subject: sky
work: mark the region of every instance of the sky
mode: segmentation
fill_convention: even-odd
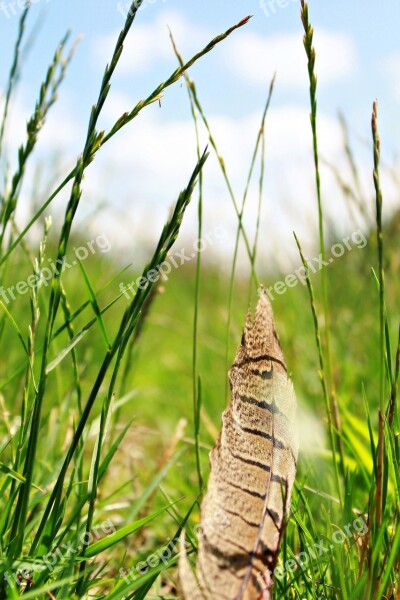
[[[167,32],[170,26],[182,55],[188,59],[218,34],[250,13],[253,17],[246,26],[236,31],[189,71],[225,163],[240,205],[271,78],[276,71],[276,83],[267,119],[265,191],[260,233],[260,260],[282,270],[297,258],[292,232],[297,231],[309,252],[316,237],[317,217],[309,113],[307,69],[298,0],[201,0],[145,0],[130,31],[99,125],[107,129],[177,68]],[[349,176],[338,119],[338,110],[346,116],[366,195],[371,200],[366,211],[373,215],[373,193],[371,169],[370,125],[372,102],[378,98],[383,161],[388,165],[397,163],[400,137],[400,44],[399,40],[400,10],[399,0],[309,1],[309,16],[315,30],[316,64],[318,79],[318,124],[321,158],[337,166],[345,179]],[[195,133],[186,90],[182,80],[167,90],[161,103],[150,106],[101,150],[94,164],[88,169],[78,221],[97,234],[106,232],[117,248],[128,255],[128,262],[142,259],[143,249],[154,244],[176,196],[186,184],[196,161]],[[37,36],[23,67],[22,77],[14,102],[7,139],[11,164],[15,164],[16,149],[24,138],[24,125],[32,110],[51,55],[68,28],[73,38],[81,36],[77,51],[62,88],[59,99],[41,132],[36,156],[27,175],[19,221],[26,222],[29,202],[38,205],[46,199],[49,179],[54,185],[70,170],[83,147],[90,108],[96,100],[105,64],[110,58],[129,3],[112,0],[37,0],[31,7],[27,30],[37,29]],[[236,223],[235,214],[215,157],[211,154],[204,171],[206,233],[223,224],[228,234],[209,254],[225,259],[232,247]],[[367,226],[361,217],[352,218],[328,166],[322,169],[322,195],[327,219],[334,222],[339,236]],[[0,3],[0,85],[3,90],[11,61],[22,3],[5,0]],[[258,201],[258,175],[256,171],[246,207],[245,224],[250,236],[254,234]],[[390,173],[384,173],[386,214],[398,207],[398,195]],[[194,201],[184,223],[182,243],[191,243],[196,233],[196,207]],[[62,212],[67,194],[58,197],[50,212]],[[41,182],[32,200],[32,182],[40,165]],[[201,130],[201,143],[205,147],[208,137]]]

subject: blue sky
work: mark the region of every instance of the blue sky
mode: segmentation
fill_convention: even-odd
[[[270,78],[277,69],[277,82],[269,119],[267,203],[275,203],[273,229],[289,241],[293,228],[307,235],[307,226],[313,226],[312,166],[308,124],[308,88],[298,1],[291,0],[241,1],[147,0],[133,25],[121,64],[116,74],[102,124],[108,126],[170,74],[177,64],[169,48],[167,25],[171,26],[183,55],[188,57],[219,33],[248,14],[254,15],[250,22],[193,68],[190,74],[196,81],[202,103],[219,141],[240,198]],[[380,104],[380,126],[384,156],[390,161],[397,155],[400,137],[400,45],[398,36],[400,5],[397,0],[353,2],[309,0],[310,17],[315,29],[321,142],[321,151],[328,160],[340,164],[341,144],[336,115],[341,109],[350,124],[368,190],[371,183],[369,175],[369,150],[359,139],[369,139],[372,101],[378,97]],[[150,214],[160,226],[176,193],[185,183],[195,155],[193,132],[185,88],[179,84],[166,93],[161,108],[153,106],[110,144],[88,176],[85,200],[88,212],[100,201],[106,205],[103,220],[99,216],[98,227],[104,227],[114,209],[115,227],[120,227],[115,211],[130,228],[118,238],[129,240],[135,231],[139,238]],[[81,149],[90,108],[96,98],[105,62],[110,55],[123,19],[118,7],[127,5],[126,0],[89,0],[81,1],[39,0],[32,6],[29,25],[41,22],[40,34],[25,67],[15,109],[15,122],[29,115],[50,57],[66,29],[83,36],[61,93],[60,101],[48,123],[39,152],[41,160],[50,153],[62,156],[63,164],[72,166],[74,157]],[[6,0],[0,4],[0,38],[1,50],[0,83],[4,86],[18,24],[19,7]],[[216,164],[210,160],[206,174],[209,196],[210,228],[224,218],[233,228],[234,216],[226,217],[231,208]],[[335,198],[327,198],[333,219],[346,219],[347,213],[336,193]],[[15,124],[9,143],[11,149],[23,131]],[[255,201],[247,216],[251,225]],[[331,181],[326,173],[326,188],[331,192]],[[154,216],[154,207],[163,207],[158,216]]]
[[[330,111],[341,107],[345,112],[352,111],[357,115],[360,108],[369,110],[372,99],[379,97],[382,104],[382,121],[392,123],[392,114],[386,118],[385,111],[395,112],[399,105],[395,102],[384,64],[391,56],[400,54],[398,38],[398,28],[400,24],[400,4],[395,0],[380,2],[373,0],[350,2],[343,0],[332,2],[310,0],[310,16],[317,32],[319,28],[329,31],[343,33],[353,39],[357,48],[359,64],[357,76],[349,83],[327,89],[320,89],[320,103]],[[75,35],[81,32],[84,37],[78,53],[78,61],[73,65],[66,85],[84,105],[93,100],[99,81],[99,70],[95,69],[91,60],[91,47],[94,39],[100,35],[116,33],[123,19],[117,8],[118,5],[126,6],[127,1],[105,0],[91,0],[62,2],[58,0],[40,0],[31,8],[31,24],[38,17],[43,19],[42,34],[33,57],[25,74],[25,81],[34,86],[42,75],[48,59],[57,43],[69,27]],[[297,1],[288,0],[286,7],[279,8],[279,0],[275,3],[265,0],[265,10],[260,5],[260,0],[251,0],[246,2],[219,0],[208,1],[182,0],[158,0],[150,5],[146,2],[137,19],[137,24],[150,23],[161,14],[170,11],[178,11],[191,23],[201,26],[212,34],[218,33],[247,14],[255,15],[245,30],[264,36],[281,35],[285,33],[296,33],[300,37],[302,32]],[[263,97],[261,90],[238,89],[231,77],[224,77],[220,70],[213,69],[214,56],[209,56],[203,62],[204,68],[198,68],[198,75],[205,78],[204,91],[217,110],[222,110],[236,114],[257,107]],[[10,7],[11,2],[5,0],[4,4],[8,19],[0,8],[0,27],[2,52],[1,71],[1,82],[5,78],[10,57],[17,27],[17,18]],[[213,93],[217,81],[229,90],[235,90],[235,101],[226,103],[219,93]],[[118,82],[124,90],[136,89],[135,82],[122,80]],[[164,68],[153,68],[153,74],[163,76],[168,71]],[[149,77],[142,77],[140,83],[153,80]],[[274,61],[274,57],[266,57],[260,60]],[[14,7],[17,14],[21,13],[20,8]],[[135,36],[135,26],[130,36]]]

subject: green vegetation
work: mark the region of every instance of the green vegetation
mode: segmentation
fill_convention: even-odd
[[[135,9],[120,34],[91,114],[85,146],[74,168],[20,232],[14,218],[27,165],[74,53],[67,51],[68,37],[61,41],[46,75],[18,157],[16,173],[7,179],[0,198],[0,277],[4,292],[0,300],[0,491],[0,598],[176,598],[177,536],[186,528],[195,552],[199,497],[208,474],[208,453],[216,438],[226,401],[227,369],[240,338],[249,299],[254,300],[259,281],[269,289],[288,274],[255,271],[259,220],[255,242],[248,237],[241,219],[248,203],[247,190],[239,201],[201,105],[201,98],[186,70],[248,19],[218,37],[186,64],[180,56],[177,70],[108,132],[98,132],[97,124],[122,47],[134,20]],[[399,213],[386,224],[381,220],[384,197],[380,181],[380,148],[377,105],[373,104],[371,169],[376,191],[376,221],[364,231],[366,243],[352,239],[352,248],[323,269],[281,295],[274,292],[273,306],[279,334],[299,402],[300,458],[294,497],[273,598],[372,600],[400,597],[399,461],[400,457],[397,385],[399,372]],[[202,235],[203,197],[201,171],[208,155],[198,146],[198,163],[188,175],[157,245],[142,272],[148,282],[128,301],[118,287],[142,274],[121,269],[118,257],[94,252],[74,268],[53,271],[51,281],[20,288],[14,299],[7,290],[17,282],[37,282],[44,267],[74,260],[72,248],[88,243],[74,226],[85,170],[106,142],[184,75],[195,122],[206,124],[210,137],[209,152],[216,152],[238,222],[236,245],[230,273],[199,261],[172,271],[167,281],[153,282],[146,276],[166,259],[177,238],[188,202],[198,202],[198,232]],[[332,245],[342,241],[332,228],[324,227],[324,189],[319,174],[317,92],[313,40],[307,6],[303,2],[302,15],[310,80],[311,124],[315,161],[319,222],[318,252],[328,260]],[[259,177],[259,213],[264,183],[264,146],[268,136],[268,109],[273,82],[256,137],[248,178]],[[29,8],[22,15],[1,127],[0,151],[7,126],[8,109],[20,74],[20,55]],[[364,207],[371,201],[359,194],[357,165],[347,141],[344,148],[355,180],[341,184],[353,207]],[[73,185],[60,230],[48,217],[52,201],[70,181]],[[250,260],[248,277],[236,274],[236,253],[241,242]],[[37,221],[43,225],[43,240],[37,247],[28,244],[25,235]]]

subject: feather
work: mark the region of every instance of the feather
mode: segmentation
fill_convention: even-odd
[[[203,596],[196,595],[189,589],[187,575],[183,571],[185,552],[181,553],[179,573],[183,597],[187,600],[197,597],[207,600],[269,600],[272,596],[273,574],[290,504],[291,492],[295,476],[298,447],[295,423],[296,403],[293,387],[289,379],[281,347],[275,329],[271,305],[264,290],[262,290],[253,322],[249,311],[241,343],[229,374],[231,389],[231,401],[223,415],[222,431],[210,456],[211,469],[207,492],[201,507],[201,522],[203,534],[200,539],[197,562],[197,579]],[[225,513],[228,526],[220,527],[215,522],[215,514]]]

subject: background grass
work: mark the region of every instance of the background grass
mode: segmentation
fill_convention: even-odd
[[[190,530],[198,520],[199,471],[208,477],[208,454],[217,436],[226,402],[227,370],[239,341],[250,296],[254,301],[257,281],[268,287],[285,278],[287,273],[258,272],[238,273],[232,265],[188,264],[172,271],[167,282],[149,286],[129,301],[120,293],[119,282],[130,282],[142,273],[125,268],[120,256],[98,253],[28,295],[19,295],[12,303],[3,302],[0,324],[1,496],[0,526],[1,534],[1,597],[176,598],[176,550],[149,561],[148,571],[126,573],[170,544],[186,526],[195,550],[197,540]],[[278,330],[299,401],[300,459],[292,512],[280,555],[282,565],[323,541],[329,550],[276,580],[274,598],[399,598],[399,429],[397,401],[399,299],[399,212],[380,228],[379,146],[376,121],[371,147],[371,175],[375,170],[377,223],[366,226],[367,245],[338,258],[321,274],[310,275],[321,342],[320,347],[326,371],[321,373],[308,288],[299,284],[274,300],[273,306]],[[42,85],[39,99],[18,157],[16,174],[7,181],[2,194],[1,284],[6,288],[41,270],[48,257],[74,259],[73,248],[87,243],[84,233],[72,227],[85,169],[105,143],[186,71],[183,58],[179,70],[105,134],[96,131],[96,122],[107,96],[109,83],[133,19],[128,18],[105,76],[91,118],[84,153],[64,182],[73,181],[63,226],[44,220],[56,190],[31,217],[43,225],[43,244],[28,243],[13,220],[26,168],[40,132],[38,126],[50,109],[71,57],[62,41]],[[198,147],[199,166],[185,176],[175,208],[143,273],[164,260],[176,239],[205,156]],[[304,4],[303,19],[311,86],[311,108],[316,160],[318,155],[312,31]],[[264,139],[268,137],[268,102],[259,132],[255,132],[254,177],[259,177],[262,200]],[[335,543],[335,533],[362,516],[369,529],[363,536],[352,529],[343,543]],[[237,244],[243,243],[242,214],[246,199],[229,190],[238,219]],[[22,18],[7,95],[11,102],[26,14]],[[195,119],[206,119],[192,81],[186,79]],[[326,250],[341,239],[333,223],[325,224],[323,245]],[[354,181],[343,191],[364,206],[373,201],[359,197]],[[101,539],[82,544],[82,535],[98,526]],[[341,425],[328,418],[337,403]],[[321,388],[321,374],[327,386],[328,410]],[[210,151],[218,150],[218,143],[210,132]],[[199,232],[202,224],[202,199],[200,186],[199,207]],[[222,35],[195,58],[224,40]],[[229,177],[221,156],[220,164],[229,187]],[[111,520],[116,533],[101,525]],[[244,244],[252,260],[252,244]],[[381,295],[383,271],[387,284]],[[323,197],[318,204],[323,221]],[[329,327],[330,347],[325,336]]]

